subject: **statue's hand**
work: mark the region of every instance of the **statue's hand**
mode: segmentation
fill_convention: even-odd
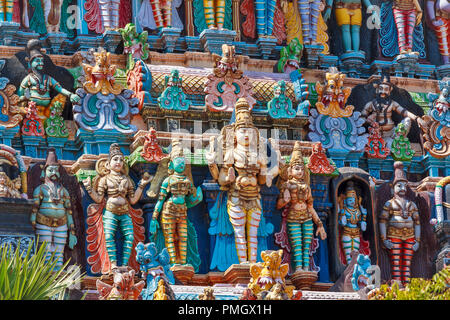
[[[327,21],[330,17],[331,13],[331,8],[327,8],[324,13],[323,15],[323,19],[326,23]]]
[[[141,185],[144,186],[145,186],[152,181],[153,177],[154,176],[152,176],[146,172],[147,173],[144,173],[143,177],[140,182]]]
[[[342,215],[341,221],[341,225],[345,226],[347,224],[347,220],[345,214],[343,217]]]
[[[444,23],[441,19],[437,20],[435,19],[431,21],[432,25],[435,27],[439,27],[443,25]]]
[[[285,189],[285,190],[283,194],[284,201],[287,203],[290,202],[291,198],[290,193],[288,189]]]
[[[73,103],[78,103],[80,101],[80,97],[79,96],[75,94],[71,94],[70,97],[70,101]]]
[[[360,227],[361,225],[361,231],[366,231],[367,225],[368,224],[364,221],[362,221]]]
[[[234,182],[236,177],[235,174],[234,168],[232,167],[231,166],[228,170],[228,173],[227,178],[228,182]]]
[[[420,24],[422,19],[422,11],[420,11],[417,13],[416,20],[416,26]]]
[[[267,174],[266,177],[266,184],[268,188],[269,186],[269,189],[272,185],[273,178],[271,174]]]
[[[150,224],[149,233],[153,235],[156,234],[158,226],[158,223],[156,219],[152,219]]]
[[[321,240],[325,240],[327,237],[327,235],[323,226],[321,226],[317,228],[316,232],[316,236],[320,235]]]
[[[417,241],[416,240],[412,248],[415,253],[419,248],[420,244],[418,241]]]
[[[90,178],[88,178],[82,181],[82,182],[87,191],[89,191],[91,187],[91,183]]]
[[[391,241],[387,239],[383,241],[384,246],[388,249],[392,249],[393,247],[393,245]]]
[[[71,234],[69,234],[69,248],[73,250],[77,243],[77,239],[75,235]]]

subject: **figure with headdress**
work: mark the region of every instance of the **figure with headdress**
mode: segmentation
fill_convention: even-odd
[[[320,235],[321,240],[325,240],[327,235],[320,219],[313,206],[313,199],[310,185],[310,174],[305,164],[301,149],[300,142],[296,140],[291,156],[289,164],[281,168],[280,179],[280,192],[276,206],[277,209],[283,209],[283,214],[282,229],[286,232],[289,239],[292,255],[291,263],[295,271],[309,271],[310,261],[310,248],[313,236],[313,222],[317,227],[316,236]]]
[[[260,137],[259,130],[253,125],[249,102],[244,98],[239,98],[235,106],[235,122],[222,128],[220,135],[217,139],[217,152],[215,148],[216,141],[213,137],[210,142],[210,150],[206,156],[212,177],[217,180],[225,197],[218,197],[215,208],[210,214],[214,219],[215,228],[224,228],[218,235],[222,237],[221,232],[234,234],[234,245],[239,263],[256,262],[258,249],[258,230],[263,221],[260,190],[262,185],[271,185],[272,179],[275,175],[267,170],[268,160],[265,147],[267,143]],[[222,254],[215,251],[221,246],[228,247],[229,239],[224,239],[224,243],[218,240],[213,255],[213,262],[220,258],[216,256]],[[221,220],[225,208],[232,227],[232,232],[227,224]],[[234,256],[230,251],[225,255]],[[212,232],[213,222],[211,222],[210,232]]]
[[[417,121],[417,116],[401,106],[397,102],[392,100],[391,93],[393,89],[393,85],[390,81],[390,76],[383,73],[379,82],[374,85],[376,89],[376,98],[366,104],[361,112],[361,116],[364,117],[369,125],[374,126],[374,123],[378,123],[381,131],[382,137],[386,143],[386,147],[390,148],[392,143],[395,132],[395,124],[392,118],[393,111],[403,117],[402,123],[403,122],[408,133],[411,127],[411,120]]]
[[[42,184],[33,191],[34,206],[31,216],[31,223],[38,237],[40,244],[47,241],[47,254],[46,259],[49,260],[54,251],[57,260],[56,267],[58,269],[62,268],[64,249],[68,239],[68,246],[72,251],[77,243],[77,238],[75,234],[75,227],[72,212],[71,198],[69,192],[61,183],[60,166],[58,162],[54,148],[49,148],[45,165],[43,168],[41,175]]]
[[[384,204],[382,211],[379,217],[379,223],[380,237],[383,244],[390,254],[391,262],[391,272],[392,280],[400,282],[404,285],[410,280],[410,270],[413,253],[419,249],[421,229],[419,212],[416,204],[406,198],[408,181],[406,178],[402,162],[398,161],[394,163],[394,177],[392,185],[394,196]]]
[[[367,226],[366,220],[367,216],[367,210],[361,206],[362,198],[357,193],[353,181],[348,181],[345,192],[339,196],[339,224],[342,228],[340,238],[347,265],[352,260],[350,253],[354,250],[359,251],[361,239],[361,232],[365,231]]]
[[[160,215],[161,226],[165,241],[165,247],[167,248],[170,258],[170,263],[183,265],[187,264],[188,229],[187,210],[201,202],[203,198],[201,187],[195,188],[192,178],[187,170],[186,161],[180,139],[174,139],[172,142],[172,148],[169,159],[168,168],[169,176],[165,178],[161,185],[158,200],[155,207],[150,226],[150,233],[155,235],[159,226],[157,221]]]
[[[26,49],[27,56],[26,60],[28,63],[29,73],[22,81],[17,93],[21,101],[34,102],[36,103],[38,109],[38,113],[41,118],[48,118],[50,111],[49,106],[58,101],[65,103],[65,97],[68,97],[72,103],[78,102],[81,98],[79,96],[65,89],[53,78],[45,73],[44,68],[44,56],[45,50],[41,49],[40,40],[34,39],[28,42]],[[51,99],[50,92],[52,88],[60,94]]]
[[[136,262],[134,249],[139,242],[143,242],[144,236],[142,210],[130,207],[138,202],[146,185],[151,181],[152,177],[146,173],[140,181],[136,190],[133,182],[128,174],[128,167],[124,160],[124,156],[117,143],[113,143],[110,148],[108,157],[99,159],[96,164],[97,175],[94,179],[91,187],[91,179],[85,179],[83,183],[87,191],[96,204],[92,204],[88,207],[87,232],[88,250],[92,255],[87,259],[93,273],[108,273],[117,267],[117,252],[115,235],[118,228],[122,232],[123,240],[122,266],[130,265],[133,269],[138,270],[139,266]]]

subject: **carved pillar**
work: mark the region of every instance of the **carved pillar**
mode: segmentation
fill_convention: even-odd
[[[240,0],[232,0],[232,12],[233,30],[237,31],[236,32],[236,36],[235,40],[237,41],[241,41],[240,22]]]
[[[193,0],[185,0],[185,24],[186,36],[194,36],[194,32],[193,13]]]

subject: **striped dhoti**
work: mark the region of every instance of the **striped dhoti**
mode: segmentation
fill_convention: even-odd
[[[389,238],[393,245],[392,249],[390,249],[391,266],[392,280],[400,281],[403,283],[409,282],[410,278],[410,270],[412,258],[414,253],[412,248],[415,242],[415,238],[411,238],[404,240],[393,238]]]
[[[50,227],[42,224],[36,223],[36,234],[39,238],[39,244],[42,244],[43,242],[47,242],[46,261],[50,259],[53,253],[56,252],[54,257],[57,261],[55,269],[60,270],[63,264],[64,248],[67,241],[68,233],[67,235],[68,228],[67,224],[57,227]]]
[[[128,265],[128,261],[130,257],[132,249],[134,238],[134,234],[132,218],[127,214],[117,215],[105,209],[103,216],[103,221],[105,237],[106,247],[109,256],[110,262],[117,264],[117,252],[115,240],[115,235],[118,228],[120,228],[124,239],[123,246],[122,266]]]
[[[396,22],[398,37],[398,42],[400,53],[412,52],[413,40],[413,34],[415,26],[416,20],[416,10],[414,9],[407,10],[403,10],[396,8],[393,9],[395,24]]]
[[[98,0],[99,2],[100,10],[100,14],[102,18],[104,28],[107,29],[117,29],[119,26],[119,10],[120,0]]]
[[[309,270],[310,258],[310,248],[312,240],[313,234],[313,223],[311,219],[303,223],[293,222],[287,222],[287,226],[290,244],[292,249],[292,262],[295,269],[302,268],[305,270]]]

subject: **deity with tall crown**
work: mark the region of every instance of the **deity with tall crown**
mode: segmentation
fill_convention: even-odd
[[[133,269],[138,270],[139,266],[136,262],[134,249],[138,243],[144,241],[144,234],[142,210],[130,207],[138,202],[146,185],[151,181],[152,177],[145,173],[136,190],[134,188],[134,183],[128,175],[128,167],[124,161],[124,156],[117,143],[113,143],[110,148],[108,157],[99,159],[96,164],[97,175],[94,179],[92,185],[90,179],[85,179],[83,183],[87,191],[96,204],[92,204],[88,207],[87,232],[88,250],[92,255],[87,259],[93,273],[109,273],[118,266],[117,261],[116,235],[117,228],[121,231],[124,239],[122,257],[122,266],[130,265]]]
[[[239,98],[235,106],[235,122],[222,128],[220,136],[217,140],[218,152],[214,150],[215,139],[211,138],[210,151],[206,156],[211,174],[218,182],[222,190],[227,191],[226,205],[228,216],[234,232],[235,244],[239,263],[256,262],[258,249],[258,230],[262,216],[261,196],[260,192],[261,186],[265,184],[270,185],[272,181],[272,177],[267,169],[268,160],[265,151],[265,143],[261,140],[259,130],[254,126],[248,101],[244,98]]]
[[[340,238],[346,261],[348,265],[351,260],[351,252],[354,250],[359,251],[361,239],[361,232],[365,231],[367,226],[366,220],[367,216],[367,210],[362,207],[361,202],[362,198],[357,194],[353,181],[349,181],[346,186],[345,193],[339,196],[339,224],[342,228],[342,232]]]
[[[174,139],[172,143],[172,150],[170,153],[170,157],[168,169],[169,176],[165,178],[162,183],[150,226],[150,233],[155,235],[158,225],[158,218],[161,214],[161,225],[165,241],[165,245],[168,251],[170,258],[170,263],[185,265],[187,261],[188,231],[187,210],[201,202],[203,198],[201,187],[195,188],[190,174],[188,174],[186,160],[180,140]]]
[[[283,210],[282,230],[276,236],[277,240],[285,241],[288,240],[291,248],[292,256],[291,262],[295,271],[309,271],[310,263],[310,248],[313,236],[313,224],[317,225],[316,235],[320,235],[321,239],[325,240],[327,236],[323,224],[313,206],[313,199],[310,184],[310,178],[309,171],[305,164],[301,149],[300,142],[296,140],[291,156],[289,164],[281,169],[280,177],[281,181],[280,194],[277,201],[276,207]]]

